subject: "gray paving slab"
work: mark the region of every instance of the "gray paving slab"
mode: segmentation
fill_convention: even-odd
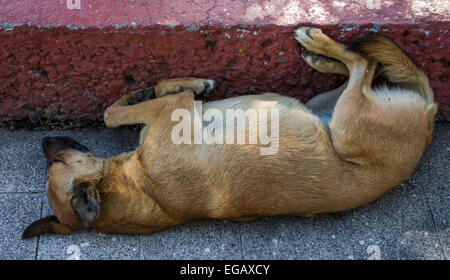
[[[45,176],[46,167],[45,160],[40,148],[40,142],[39,133],[35,133],[27,131],[10,131],[2,129],[0,133],[0,193],[21,192],[39,192],[44,190]]]
[[[46,136],[66,136],[71,137],[90,148],[95,155],[102,157],[112,156],[127,151],[133,150],[138,144],[138,133],[136,130],[124,128],[114,129],[107,129],[100,126],[74,130],[58,131],[30,131],[22,130],[12,131],[0,129],[0,164],[0,193],[21,192],[40,192],[45,190],[45,183],[47,176],[46,161],[41,149],[41,139]]]
[[[191,223],[168,229],[164,231],[145,236],[141,236],[141,259],[197,259],[204,260],[225,259],[229,260],[236,259],[242,259],[239,223],[221,220],[205,220]]]
[[[439,241],[440,239],[440,244],[444,253],[445,259],[448,260],[450,259],[450,228],[447,227],[446,229],[442,230],[438,233]]]
[[[353,254],[352,247],[347,241],[347,237],[342,234],[344,224],[341,219],[337,218],[333,215],[323,215],[311,217],[266,217],[254,222],[242,224],[241,230],[242,234],[242,239],[243,255],[245,259],[307,259],[345,259]]]
[[[353,248],[353,259],[444,259],[443,252],[438,237],[435,233],[436,229],[425,198],[422,191],[417,187],[406,181],[374,202],[358,209],[351,210],[342,214],[342,219],[346,225],[343,233],[347,238],[346,242],[352,244]]]
[[[423,157],[414,174],[408,181],[421,190],[424,194],[433,217],[433,221],[436,227],[436,232],[430,233],[438,236],[445,255],[446,259],[450,259],[450,126],[440,125],[436,127],[432,143],[428,148]]]
[[[423,159],[412,177],[374,202],[363,207],[345,212],[318,216],[310,218],[296,217],[279,217],[267,218],[251,223],[242,225],[242,237],[244,258],[255,259],[445,259],[444,251],[448,254],[449,232],[448,226],[449,218],[449,207],[448,198],[450,194],[448,179],[448,143],[450,131],[449,127],[441,125],[436,128],[435,141],[427,150]],[[435,217],[441,221],[436,226]],[[430,205],[437,211],[430,212]],[[429,203],[426,194],[431,198]],[[425,166],[431,166],[428,170]]]
[[[76,232],[66,236],[56,235],[46,235],[39,238],[38,252],[37,259],[48,260],[110,260],[114,259],[133,260],[139,259],[139,236],[131,235],[115,235],[103,234],[90,230],[92,231],[84,231]],[[42,217],[52,215],[52,211],[47,199],[44,202]]]
[[[61,135],[72,137],[88,147],[98,156],[111,156],[134,149],[138,142],[138,132],[129,128],[111,129],[95,127],[65,131],[7,131],[0,128],[0,206],[0,259],[213,259],[433,259],[449,258],[450,254],[450,182],[449,162],[450,158],[450,126],[441,124],[436,127],[434,139],[412,177],[399,186],[376,201],[366,206],[346,212],[306,218],[300,217],[267,217],[251,223],[240,223],[213,220],[199,221],[146,236],[106,235],[93,232],[81,232],[66,236],[51,235],[24,241],[20,239],[21,232],[29,223],[39,218],[42,209],[42,216],[51,213],[44,187],[47,174],[45,159],[40,148],[41,137]]]
[[[242,225],[243,258],[254,259],[440,259],[444,258],[430,213],[423,195],[416,189],[404,185],[399,187],[368,206],[346,212],[310,217],[273,217]]]
[[[77,232],[67,236],[48,235],[40,237],[39,248],[37,259],[44,260],[113,260],[117,259],[124,260],[135,260],[139,259],[139,236],[117,235],[107,235],[91,231],[85,231],[83,232]]]
[[[0,194],[0,259],[4,260],[35,259],[37,247],[37,238],[26,240],[21,240],[21,234],[24,228],[32,222],[40,217],[42,203],[41,202],[41,194],[22,194]]]
[[[139,236],[115,235],[108,235],[102,234],[92,231],[86,231],[84,232],[77,232],[67,236],[49,235],[41,237],[39,244],[39,250],[37,259],[44,260],[113,260],[117,259],[124,260],[135,260],[139,259]]]

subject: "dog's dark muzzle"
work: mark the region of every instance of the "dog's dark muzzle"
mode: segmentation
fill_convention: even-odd
[[[89,152],[88,148],[80,144],[76,141],[68,137],[44,137],[42,140],[42,146],[44,153],[47,158],[48,162],[54,162],[55,158],[61,151],[68,150],[74,150],[82,152]]]

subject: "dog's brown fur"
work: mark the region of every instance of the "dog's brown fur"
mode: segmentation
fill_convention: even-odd
[[[30,237],[45,233],[67,234],[77,229],[91,227],[101,232],[110,233],[146,234],[201,218],[215,218],[248,221],[262,216],[285,215],[307,215],[344,210],[360,206],[374,200],[410,176],[431,139],[436,108],[427,78],[396,45],[386,38],[375,36],[364,39],[349,49],[326,36],[318,29],[302,27],[296,30],[296,39],[310,52],[303,55],[308,64],[320,71],[349,75],[349,81],[339,88],[316,97],[304,106],[294,99],[270,93],[260,95],[244,96],[204,104],[204,109],[215,108],[222,111],[226,109],[273,108],[279,109],[279,152],[274,155],[260,155],[260,144],[230,145],[176,145],[171,142],[171,130],[178,123],[170,121],[173,109],[184,108],[193,112],[194,93],[207,92],[213,88],[213,81],[193,78],[166,80],[155,87],[156,99],[129,106],[129,100],[143,96],[142,91],[130,93],[120,99],[105,111],[105,122],[109,127],[140,123],[146,125],[141,134],[140,146],[136,151],[106,159],[96,158],[82,146],[70,139],[45,139],[44,150],[50,163],[47,186],[48,196],[56,217],[48,217],[35,222],[24,231],[23,237]],[[388,78],[407,89],[370,89],[378,62]],[[328,128],[317,116],[334,109]]]

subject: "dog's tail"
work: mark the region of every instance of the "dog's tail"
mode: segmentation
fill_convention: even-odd
[[[425,99],[431,110],[433,106],[437,109],[433,99],[433,93],[426,74],[416,66],[406,54],[391,40],[383,36],[374,34],[370,34],[360,39],[348,47],[349,49],[357,52],[366,57],[374,59],[381,64],[381,71],[390,81],[402,87],[414,90],[420,94]]]

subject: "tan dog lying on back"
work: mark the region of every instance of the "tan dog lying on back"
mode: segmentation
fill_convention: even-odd
[[[302,27],[295,31],[295,37],[308,51],[302,55],[308,64],[320,71],[349,75],[349,81],[338,89],[319,95],[305,105],[292,98],[270,93],[259,95],[243,96],[203,104],[203,110],[214,108],[221,112],[231,109],[277,109],[279,113],[279,148],[274,155],[261,155],[262,144],[174,144],[171,139],[171,132],[178,122],[170,120],[175,109],[185,109],[194,114],[194,94],[209,92],[215,86],[212,80],[189,78],[165,80],[153,89],[139,90],[123,97],[105,111],[105,123],[110,127],[132,124],[145,124],[141,137],[140,146],[136,151],[106,159],[94,157],[88,149],[69,138],[62,137],[44,138],[43,148],[49,163],[48,196],[55,215],[34,222],[22,234],[26,238],[46,233],[68,234],[78,229],[91,228],[107,233],[147,234],[197,219],[211,218],[247,221],[263,216],[286,215],[308,215],[346,210],[371,202],[410,176],[431,140],[435,114],[437,109],[427,78],[396,45],[384,37],[372,36],[363,39],[349,49],[326,36],[318,29]],[[390,81],[398,84],[400,88],[371,89],[371,84],[378,65]],[[158,98],[150,100],[154,93]]]

